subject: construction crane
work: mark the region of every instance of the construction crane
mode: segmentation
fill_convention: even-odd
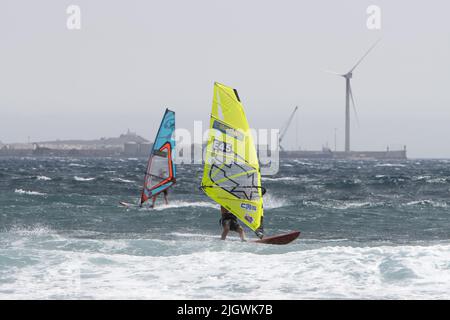
[[[281,151],[285,150],[284,149],[281,144],[282,141],[293,119],[296,112],[297,112],[298,108],[298,106],[296,106],[290,116],[284,127],[279,131],[281,132],[279,136],[279,146]]]

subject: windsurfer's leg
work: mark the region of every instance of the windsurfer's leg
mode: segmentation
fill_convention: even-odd
[[[166,192],[164,192],[164,196],[165,204],[168,205],[168,193]]]
[[[154,208],[156,200],[156,196],[153,196],[152,199],[152,206],[150,207]]]
[[[241,226],[238,230],[239,235],[241,239],[241,241],[246,241],[245,236],[245,235],[244,231],[242,227]]]
[[[222,224],[223,228],[223,231],[221,236],[221,240],[225,240],[228,233],[230,229],[229,224],[225,222],[225,223]]]

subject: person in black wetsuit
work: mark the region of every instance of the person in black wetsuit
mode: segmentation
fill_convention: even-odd
[[[223,230],[221,237],[222,240],[225,240],[227,235],[230,230],[239,233],[239,235],[242,241],[246,241],[245,236],[244,230],[243,229],[239,224],[236,217],[225,208],[221,205],[221,214],[222,216],[220,220]]]

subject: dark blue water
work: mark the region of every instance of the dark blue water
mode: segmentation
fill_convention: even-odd
[[[274,233],[294,229],[302,230],[304,238],[321,239],[350,239],[354,241],[384,241],[403,242],[421,240],[448,240],[450,225],[449,213],[450,177],[450,163],[446,161],[420,160],[387,163],[371,161],[315,161],[284,161],[277,176],[263,177],[263,183],[268,191],[265,201],[267,232]],[[170,203],[182,205],[155,220],[146,218],[152,213],[129,212],[118,206],[118,201],[123,200],[135,203],[139,197],[146,163],[145,159],[24,159],[0,159],[0,188],[1,226],[5,230],[15,227],[27,227],[37,224],[44,225],[61,232],[80,229],[103,233],[107,238],[110,233],[139,233],[155,227],[165,230],[188,230],[200,233],[218,233],[219,212],[198,187],[201,179],[202,166],[178,166],[178,185],[171,190]],[[194,211],[187,203],[201,203]]]

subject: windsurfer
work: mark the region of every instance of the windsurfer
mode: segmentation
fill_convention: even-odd
[[[168,205],[168,189],[170,188],[167,188],[162,191],[164,198],[165,204]],[[165,171],[162,167],[159,171],[159,176],[161,179],[165,179],[166,175],[166,169]],[[154,208],[157,196],[162,192],[160,192],[152,197],[152,203],[151,208]],[[172,178],[173,184],[177,183],[175,178]]]
[[[162,192],[164,196],[164,200],[166,205],[168,205],[168,189],[163,190]],[[155,195],[152,198],[152,203],[151,208],[154,208],[157,196],[161,193],[159,193]]]
[[[225,208],[221,205],[221,212],[222,218],[221,216],[220,222],[223,228],[223,231],[221,237],[222,240],[225,240],[227,235],[230,230],[239,233],[239,235],[242,241],[246,241],[245,236],[244,230],[243,229],[239,224],[236,217]]]

